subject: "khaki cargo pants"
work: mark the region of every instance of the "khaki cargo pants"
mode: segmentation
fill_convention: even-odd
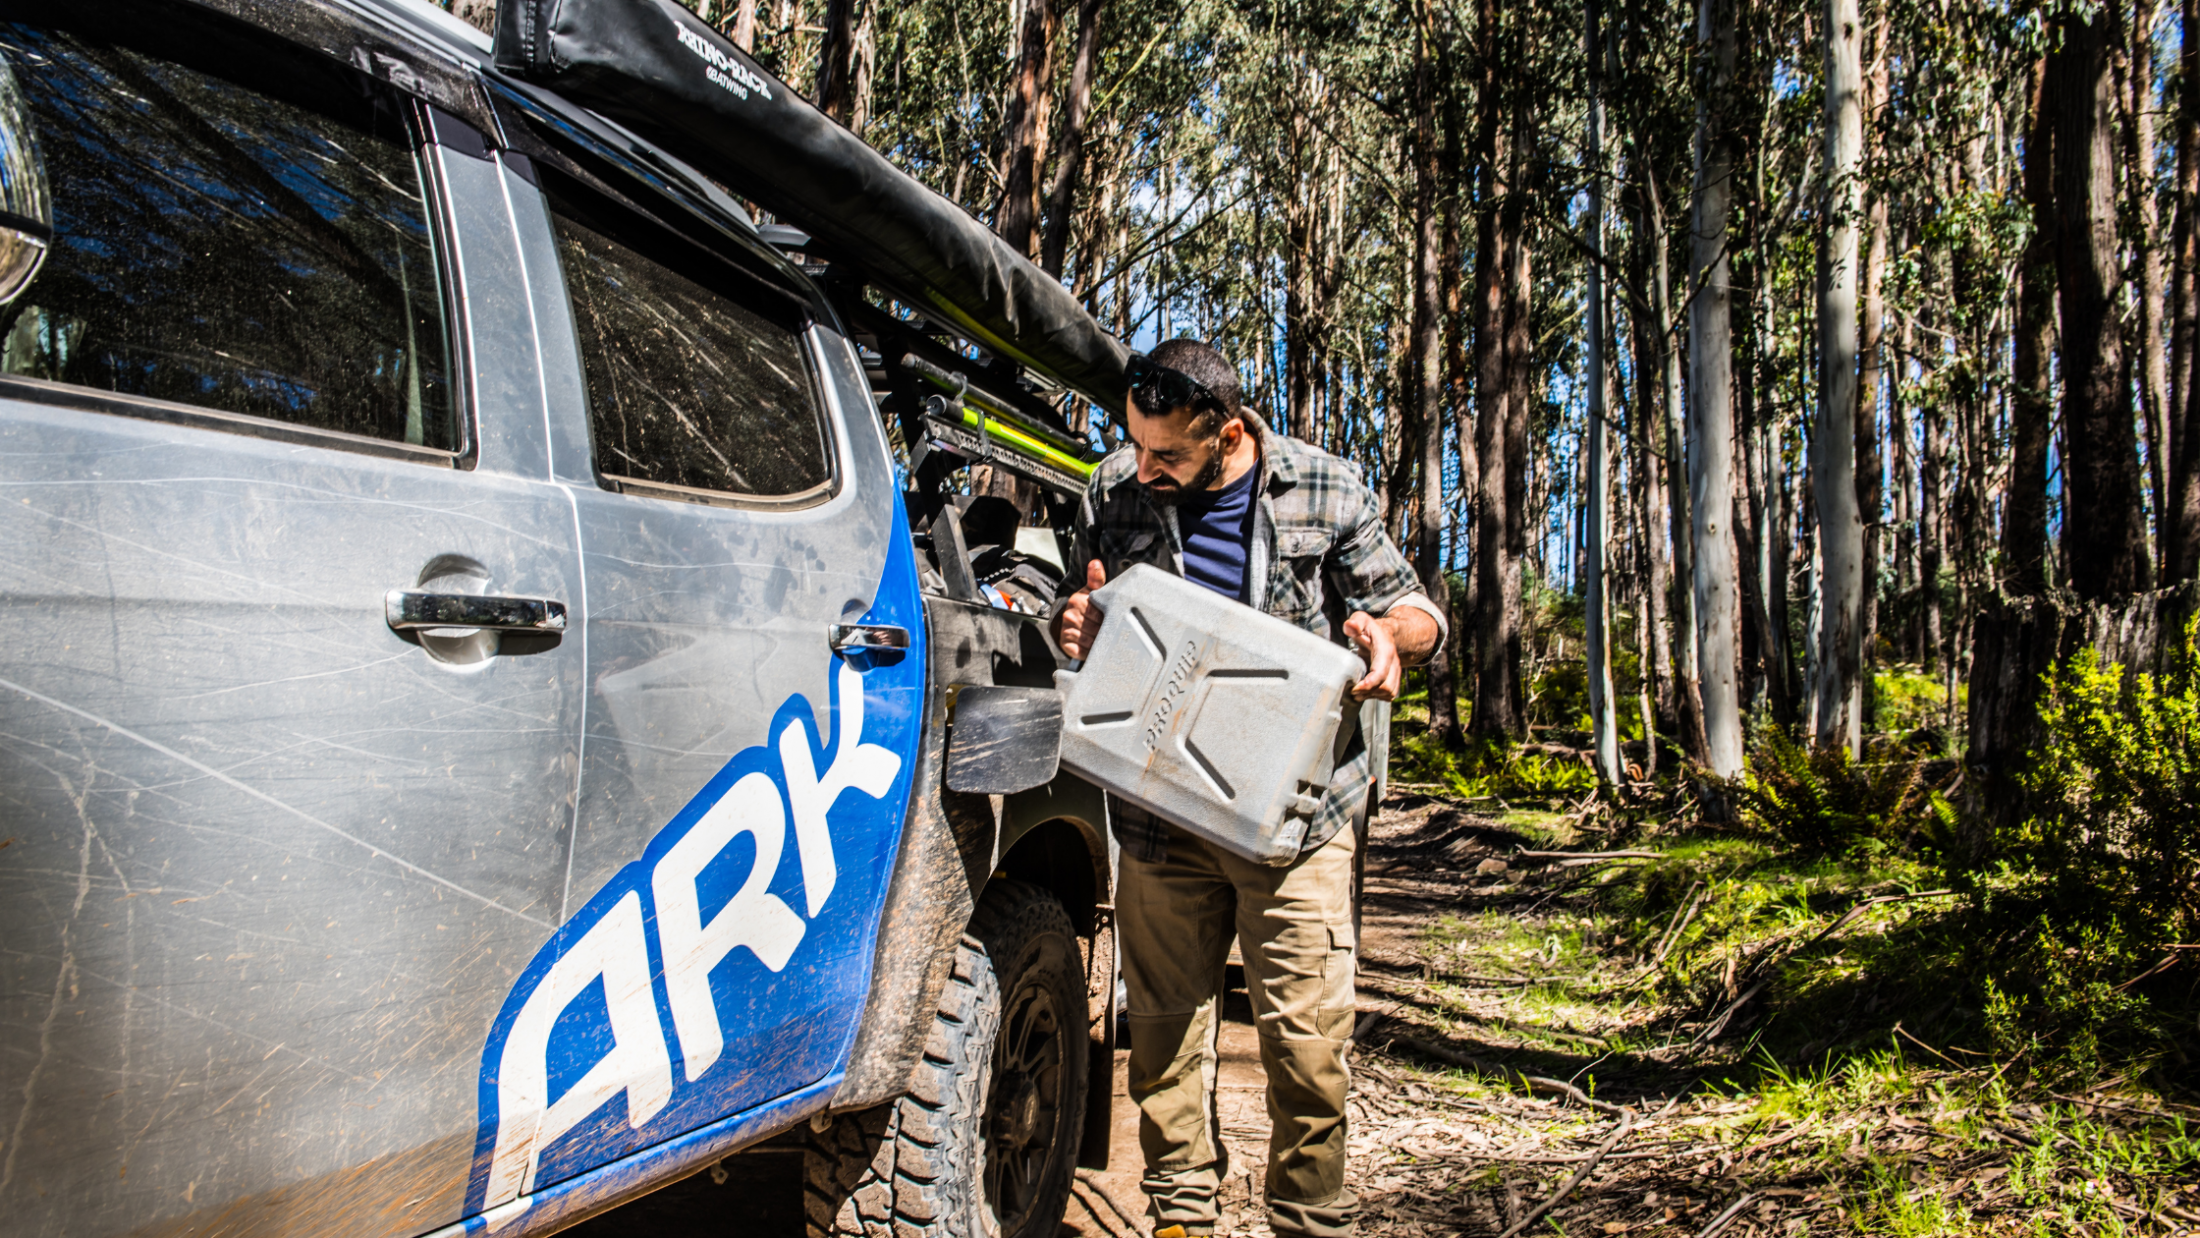
[[[1358,1201],[1345,1187],[1347,1070],[1344,1056],[1355,1015],[1353,884],[1355,833],[1349,828],[1286,868],[1268,867],[1236,857],[1171,827],[1165,860],[1154,864],[1124,853],[1118,887],[1118,919],[1130,1013],[1129,1092],[1139,1107],[1146,1190],[1157,1229],[1180,1224],[1189,1235],[1212,1231],[1218,1219],[1217,1194],[1222,1172],[1215,1103],[1219,1003],[1230,941],[1239,940],[1265,1073],[1271,1130],[1266,1190],[1275,1232],[1329,1238],[1351,1235]]]

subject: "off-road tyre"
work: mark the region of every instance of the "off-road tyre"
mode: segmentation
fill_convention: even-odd
[[[1087,1098],[1086,982],[1079,944],[1065,910],[1051,893],[1026,883],[996,878],[956,948],[950,977],[907,1093],[887,1105],[837,1118],[804,1140],[806,1229],[810,1238],[1052,1238],[1066,1210]],[[1043,1079],[1010,1068],[1036,1060],[1056,1062]]]

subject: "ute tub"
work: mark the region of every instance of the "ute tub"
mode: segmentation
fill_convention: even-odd
[[[1061,763],[1111,792],[1232,852],[1257,862],[1281,866],[1298,857],[1310,820],[1327,791],[1346,732],[1343,725],[1350,686],[1366,673],[1360,657],[1316,635],[1148,565],[1137,565],[1090,596],[1106,618],[1081,670],[1056,672],[1064,712]]]

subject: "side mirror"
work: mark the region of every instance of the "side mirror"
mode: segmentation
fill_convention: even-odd
[[[0,306],[13,302],[35,280],[54,237],[48,177],[38,148],[32,116],[11,66],[0,56]]]

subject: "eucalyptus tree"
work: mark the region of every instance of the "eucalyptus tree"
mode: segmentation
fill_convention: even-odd
[[[1729,238],[1735,156],[1729,111],[1737,51],[1735,0],[1699,0],[1697,35],[1704,62],[1698,108],[1691,253],[1689,486],[1692,500],[1693,589],[1697,615],[1706,766],[1720,778],[1737,778],[1745,767],[1737,673],[1738,590],[1732,529],[1733,357]]]
[[[1604,114],[1601,87],[1605,68],[1601,0],[1584,0],[1584,50],[1588,102],[1584,148],[1584,176],[1588,185],[1586,327],[1587,412],[1586,417],[1587,490],[1585,514],[1585,649],[1592,742],[1599,776],[1609,785],[1620,782],[1618,739],[1610,654],[1612,594],[1606,568],[1611,543],[1608,427],[1607,322],[1604,276],[1606,229],[1606,184],[1603,151]]]
[[[1863,540],[1855,483],[1859,257],[1863,140],[1861,42],[1864,34],[1857,0],[1824,0],[1824,182],[1820,221],[1822,233],[1819,284],[1819,413],[1813,429],[1811,462],[1819,547],[1821,619],[1814,717],[1817,743],[1842,746],[1857,756],[1861,739]]]

